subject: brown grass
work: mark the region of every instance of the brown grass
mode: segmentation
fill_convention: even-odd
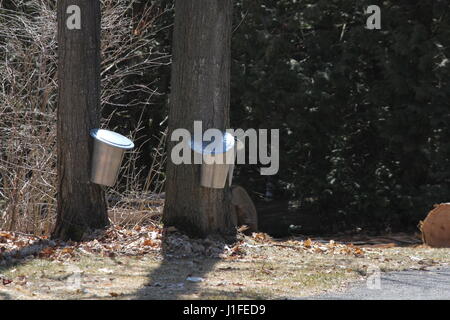
[[[326,254],[313,252],[287,245],[283,246],[266,245],[246,247],[244,256],[219,259],[198,256],[186,257],[169,257],[156,252],[136,257],[122,257],[109,258],[92,255],[79,254],[71,260],[63,262],[35,259],[14,267],[1,267],[0,272],[7,278],[13,280],[11,284],[0,286],[0,297],[15,299],[286,299],[290,299],[317,295],[328,291],[342,290],[352,281],[362,281],[366,278],[369,268],[375,266],[384,271],[394,271],[412,269],[426,269],[450,263],[449,249],[434,249],[423,247],[366,248],[363,255],[345,254]],[[73,274],[74,266],[81,272],[81,288],[68,287],[68,280]],[[200,276],[205,280],[198,283],[186,282],[188,276]]]
[[[56,3],[50,0],[14,1],[20,9],[13,11],[6,10],[0,1],[0,229],[20,231],[40,235],[50,233],[55,219],[56,193],[56,124],[57,80]],[[149,107],[150,100],[157,90],[143,80],[142,75],[149,69],[168,63],[168,55],[155,51],[153,42],[154,22],[161,14],[149,6],[140,17],[131,17],[127,12],[133,0],[122,1],[104,0],[102,4],[102,64],[101,68],[102,90],[101,105],[116,108],[112,113],[125,107]],[[154,184],[139,185],[137,181],[145,180],[136,164],[139,154],[138,149],[128,157],[123,170],[125,190],[125,199],[141,190],[160,192],[161,167],[164,156],[160,142],[164,140],[164,132],[161,136],[152,138],[157,141],[146,141],[155,145],[155,153],[159,154],[147,180]],[[126,105],[117,104],[118,98],[125,95],[134,97],[147,96],[147,101],[129,100]],[[142,120],[130,135],[134,138],[142,125]],[[140,32],[132,32],[136,25],[142,26]],[[117,190],[113,188],[107,191],[112,195],[117,195]],[[109,117],[103,121],[102,127],[107,126]],[[127,207],[123,200],[120,205]]]

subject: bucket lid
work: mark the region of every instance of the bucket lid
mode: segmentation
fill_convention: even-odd
[[[233,135],[227,132],[222,136],[222,143],[217,144],[215,149],[213,149],[208,153],[212,155],[219,154],[227,152],[233,148],[235,144],[235,139]],[[214,136],[212,141],[195,141],[193,138],[189,143],[189,147],[195,151],[196,152],[201,154],[205,153],[205,149],[211,144],[215,144],[214,138]]]
[[[90,131],[90,135],[95,139],[105,143],[112,146],[124,149],[130,149],[134,148],[134,144],[131,140],[124,136],[115,132],[107,130],[101,129],[93,129]]]

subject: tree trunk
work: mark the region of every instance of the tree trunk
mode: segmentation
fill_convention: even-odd
[[[202,121],[203,130],[214,128],[224,131],[229,125],[231,42],[232,0],[177,0],[175,7],[175,21],[173,39],[173,54],[170,103],[169,110],[169,137],[176,128],[184,128],[190,131],[193,137],[193,125],[196,120]],[[166,198],[163,220],[166,226],[174,226],[190,235],[202,237],[214,233],[232,233],[235,222],[231,213],[231,196],[228,186],[224,189],[213,189],[200,187],[200,165],[175,165],[169,160],[167,165]],[[169,158],[172,148],[177,142],[168,141]]]
[[[58,70],[59,88],[59,94],[57,118],[58,123],[57,128],[58,158],[57,170],[58,176],[58,193],[57,220],[53,236],[62,239],[80,240],[85,232],[105,227],[108,223],[105,195],[101,187],[90,182],[92,140],[89,135],[90,129],[99,127],[100,87],[100,21],[101,17],[99,0],[58,0],[58,28],[59,60]],[[66,25],[66,20],[70,15],[65,12],[70,5],[77,5],[81,10],[81,29],[70,30]]]

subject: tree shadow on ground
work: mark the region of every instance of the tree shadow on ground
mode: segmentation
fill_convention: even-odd
[[[216,268],[217,264],[223,261],[218,254],[212,257],[208,255],[180,255],[173,251],[168,244],[168,240],[166,237],[163,241],[161,262],[159,266],[149,274],[147,283],[141,288],[128,297],[132,299],[147,300],[159,299],[163,300],[206,299],[230,299],[237,298],[236,295],[228,290],[221,290],[219,285],[216,289],[206,289],[202,285],[203,281],[208,282],[208,275],[212,272],[225,272]],[[222,254],[227,251],[226,245],[229,246],[238,239],[235,237],[228,237],[223,242]],[[251,294],[243,294],[238,297],[244,299],[256,299],[259,298]],[[202,281],[196,282],[197,278],[201,278]],[[189,282],[188,277],[195,278]]]
[[[31,260],[39,258],[39,252],[43,249],[49,246],[49,240],[40,240],[36,242],[23,247],[6,252],[0,252],[0,300],[13,300],[12,296],[5,292],[1,292],[1,285],[7,285],[3,282],[8,282],[12,280],[6,278],[4,274],[9,271],[21,265],[25,264]]]
[[[8,294],[0,291],[0,300],[13,300],[11,296]]]
[[[0,275],[9,270],[13,268],[26,263],[30,261],[30,259],[35,259],[39,258],[39,254],[46,248],[51,247],[57,247],[55,242],[52,246],[51,240],[39,240],[33,243],[19,248],[4,252],[0,252]],[[15,233],[14,231],[10,233]]]
[[[164,234],[162,239],[161,258],[161,264],[149,274],[147,283],[135,293],[131,295],[136,299],[158,299],[171,300],[184,298],[189,299],[201,298],[203,293],[201,292],[200,285],[201,281],[205,281],[207,274],[213,270],[215,265],[220,261],[218,255],[226,250],[226,245],[234,242],[236,238],[218,239],[214,241],[223,240],[222,248],[219,247],[213,256],[198,255],[193,252],[191,254],[192,243],[190,239],[185,239],[185,243],[178,248],[174,248],[171,244],[171,235]],[[186,280],[190,277],[192,281]],[[186,253],[186,247],[189,248]],[[205,247],[206,250],[210,249]]]
[[[260,299],[259,295],[249,292],[238,292],[240,286],[230,290],[226,280],[221,284],[215,283],[220,281],[221,275],[229,271],[230,267],[216,266],[225,261],[221,254],[229,255],[231,247],[239,240],[237,236],[222,237],[218,236],[205,239],[191,239],[181,234],[169,234],[163,233],[161,252],[156,256],[147,256],[151,260],[156,259],[159,263],[155,265],[154,260],[152,269],[148,268],[148,274],[143,273],[146,278],[144,285],[140,282],[141,287],[132,292],[120,295],[120,299],[157,300],[194,299]],[[5,252],[0,260],[0,275],[9,273],[14,269],[37,259],[44,259],[48,256],[41,256],[52,243],[52,240],[40,240],[26,246]],[[7,287],[2,291],[0,282],[0,299],[14,299],[8,292]],[[77,296],[77,299],[95,299],[96,295],[83,295]],[[199,251],[194,248],[200,244],[204,247]],[[196,278],[202,278],[204,282],[195,282]],[[56,283],[61,284],[58,279],[51,279]],[[192,277],[194,281],[189,281],[187,277]],[[46,270],[45,263],[41,269]],[[186,246],[190,249],[186,253]],[[104,290],[110,290],[108,286]],[[113,255],[112,260],[116,260]],[[49,300],[52,295],[48,295]],[[213,273],[214,277],[209,276]]]

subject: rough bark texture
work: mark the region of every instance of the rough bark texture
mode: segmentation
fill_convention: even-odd
[[[210,128],[225,130],[229,125],[230,81],[232,8],[232,0],[177,0],[175,7],[175,22],[173,38],[173,54],[169,122],[169,136],[174,129],[181,128],[188,129],[193,137],[193,124],[195,120],[202,120],[203,130]],[[209,189],[200,186],[200,165],[175,165],[169,160],[167,167],[166,192],[166,201],[163,218],[166,226],[174,226],[194,236],[204,236],[215,233],[232,233],[235,222],[231,208],[231,196],[228,186],[224,189]],[[168,148],[169,154],[175,142],[169,142]]]
[[[65,239],[79,240],[86,231],[105,227],[108,223],[105,195],[101,187],[90,182],[90,165],[92,145],[89,130],[99,126],[100,89],[100,2],[96,0],[58,0],[58,23],[59,65],[58,69],[59,87],[57,139],[58,147],[58,196],[57,221],[53,236],[58,238]],[[66,26],[67,15],[66,10],[69,5],[78,5],[81,10],[81,30],[69,30]]]

